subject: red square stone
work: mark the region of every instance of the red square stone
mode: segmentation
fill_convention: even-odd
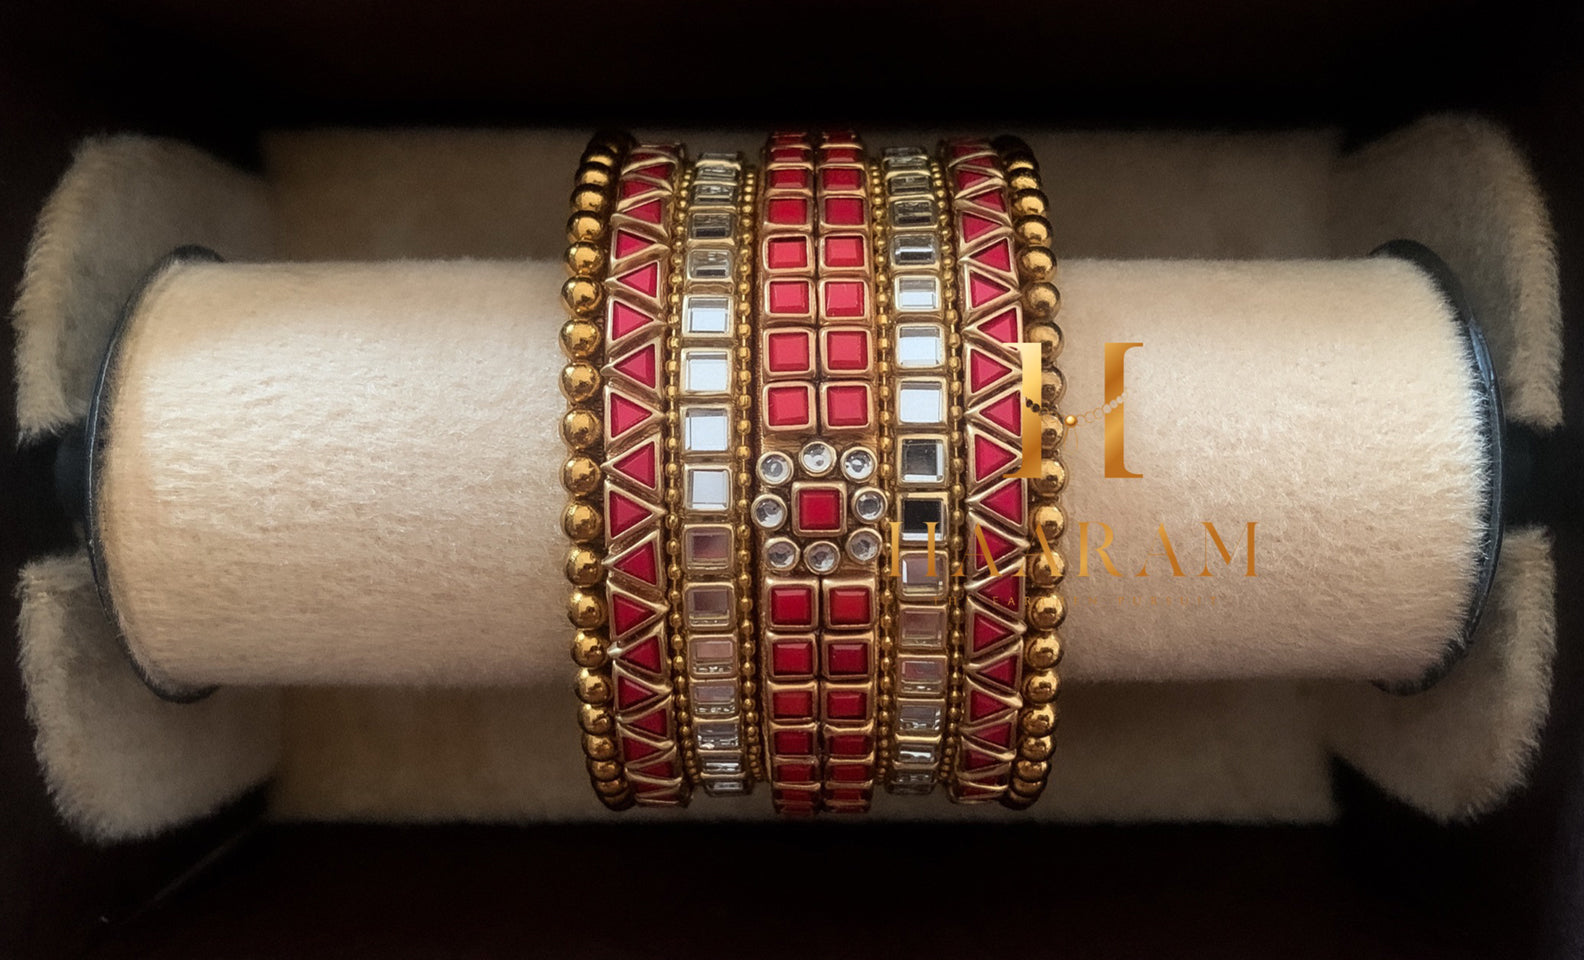
[[[852,191],[861,189],[864,178],[862,170],[857,167],[830,167],[821,169],[821,189],[829,191]]]
[[[828,197],[823,202],[823,219],[826,224],[836,226],[860,226],[866,222],[868,214],[866,203],[863,197]]]
[[[860,763],[832,763],[829,768],[829,779],[836,782],[853,783],[860,783],[872,779],[872,771],[868,764]]]
[[[812,814],[817,794],[817,791],[796,789],[774,789],[771,794],[776,803],[781,805],[780,813],[787,814],[805,815]]]
[[[842,529],[844,498],[840,489],[829,487],[810,487],[795,491],[793,500],[794,514],[794,525],[797,529],[813,533],[836,533]]]
[[[815,668],[815,642],[809,638],[777,639],[771,641],[771,673],[777,679],[796,679],[811,678]]]
[[[774,584],[768,591],[768,610],[771,627],[811,628],[815,625],[816,617],[815,611],[816,605],[815,590],[811,583]]]
[[[842,733],[832,735],[827,738],[827,747],[831,757],[852,759],[859,758],[865,758],[873,750],[873,741],[871,735],[858,733]]]
[[[825,794],[830,801],[837,802],[867,803],[870,799],[864,790],[855,788],[836,788],[827,790]]]
[[[767,176],[767,187],[771,189],[781,188],[796,189],[810,189],[812,185],[812,175],[810,169],[799,167],[777,167],[770,170]]]
[[[826,692],[826,718],[834,720],[862,720],[867,716],[868,694],[863,690],[832,689]]]
[[[863,319],[867,313],[867,281],[859,280],[829,280],[822,283],[822,298],[823,314],[826,318],[839,319]]]
[[[829,371],[840,373],[863,373],[869,371],[871,359],[869,330],[860,328],[839,328],[822,331],[824,363]]]
[[[867,263],[867,241],[862,235],[842,234],[825,237],[822,241],[822,261],[824,266],[830,268],[863,268]]]
[[[832,146],[823,148],[822,153],[822,161],[829,163],[862,163],[862,158],[860,148],[848,146]]]
[[[793,317],[808,317],[811,312],[812,294],[810,281],[801,279],[789,279],[787,280],[772,280],[766,286],[766,309],[769,314]]]
[[[874,618],[872,589],[867,586],[850,585],[830,587],[827,592],[827,617],[829,626],[839,628],[860,628],[872,625]]]
[[[814,751],[813,732],[809,730],[781,730],[775,732],[772,737],[772,748],[776,754],[788,756],[795,755],[812,755]]]
[[[774,765],[773,777],[777,782],[798,783],[814,783],[817,778],[817,772],[816,765],[812,763],[778,763]]]
[[[766,371],[770,376],[806,376],[812,372],[813,332],[804,328],[768,331],[764,338],[764,352]]]
[[[768,270],[791,270],[807,268],[810,264],[809,239],[801,236],[770,237],[766,242],[765,251],[765,263]]]
[[[764,390],[765,425],[777,429],[796,429],[811,426],[813,421],[813,386],[806,383],[768,385]]]
[[[868,672],[870,646],[867,642],[857,641],[827,642],[826,649],[826,674],[832,677],[866,676]]]
[[[774,225],[793,226],[806,226],[810,221],[810,205],[807,199],[799,197],[779,197],[768,200],[766,214],[767,222]]]
[[[777,721],[796,721],[813,719],[814,696],[811,690],[782,690],[773,692],[771,696],[771,705],[772,718]]]
[[[860,383],[823,384],[825,424],[830,429],[866,429],[872,420],[869,385]]]
[[[781,145],[771,148],[769,158],[771,163],[806,162],[811,159],[811,151],[805,147],[794,145]]]

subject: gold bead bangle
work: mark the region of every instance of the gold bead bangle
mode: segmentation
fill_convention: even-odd
[[[624,809],[634,802],[619,756],[613,707],[614,689],[609,652],[608,610],[604,592],[604,511],[598,495],[602,489],[603,422],[602,411],[604,344],[600,313],[609,248],[608,228],[617,172],[631,144],[624,135],[595,135],[582,155],[573,192],[573,211],[568,223],[569,246],[565,256],[570,275],[561,292],[569,317],[560,332],[560,344],[569,359],[561,374],[561,388],[569,404],[560,426],[569,451],[561,471],[562,482],[571,499],[563,513],[563,530],[571,541],[564,572],[572,587],[567,614],[575,628],[570,652],[579,669],[574,688],[581,703],[579,718],[586,764],[596,796],[610,809]]]
[[[1059,448],[1066,433],[1058,407],[1065,383],[1057,364],[1064,338],[1054,319],[1060,307],[1060,295],[1054,283],[1057,263],[1050,246],[1051,229],[1048,205],[1035,156],[1023,140],[1005,136],[993,142],[1008,173],[1017,265],[1025,318],[1024,341],[1041,343],[1044,386],[1040,402],[1042,425],[1042,460],[1039,478],[1029,485],[1030,531],[1034,541],[1027,567],[1028,632],[1024,637],[1024,706],[1019,717],[1019,740],[1009,788],[1002,803],[1017,810],[1028,807],[1041,795],[1048,781],[1054,747],[1062,644],[1057,631],[1066,613],[1059,588],[1066,569],[1059,546],[1066,524],[1059,498],[1065,479]]]

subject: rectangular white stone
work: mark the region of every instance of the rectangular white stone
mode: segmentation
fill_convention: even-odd
[[[687,279],[702,281],[730,280],[733,261],[730,252],[725,250],[708,248],[690,250],[686,265]]]
[[[729,409],[723,406],[688,406],[683,408],[683,451],[690,453],[723,453],[729,448],[730,440],[731,416]]]
[[[904,695],[940,696],[945,694],[947,667],[944,656],[901,655],[896,658],[899,692]]]
[[[731,358],[728,350],[717,348],[684,348],[681,352],[680,388],[683,394],[692,396],[725,394],[729,392],[731,369]]]
[[[732,310],[732,303],[729,297],[714,295],[697,295],[686,297],[683,304],[684,332],[697,335],[724,335],[728,332]]]
[[[945,362],[945,331],[943,325],[932,323],[901,323],[896,327],[895,348],[895,361],[898,368],[918,370],[940,368]]]
[[[927,484],[944,483],[947,463],[945,442],[938,438],[920,438],[904,437],[900,445],[900,476],[903,483],[914,484]]]
[[[689,587],[684,596],[684,615],[689,628],[695,630],[721,629],[730,626],[734,620],[735,605],[733,588],[728,584],[696,584]],[[726,657],[735,663],[735,654],[728,652]]]
[[[687,467],[684,486],[684,495],[686,508],[696,513],[725,513],[731,503],[732,485],[731,470],[725,467]]]
[[[897,419],[899,423],[915,425],[944,425],[946,409],[946,387],[943,380],[925,379],[904,379],[899,381],[897,388]]]

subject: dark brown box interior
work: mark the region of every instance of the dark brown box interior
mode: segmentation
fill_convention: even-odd
[[[664,956],[725,946],[738,956],[832,954],[1305,957],[1584,957],[1584,603],[1570,585],[1584,575],[1584,527],[1572,506],[1581,457],[1580,325],[1566,324],[1565,429],[1536,448],[1534,481],[1516,512],[1554,526],[1561,599],[1553,709],[1531,785],[1499,812],[1471,825],[1440,827],[1402,809],[1339,766],[1340,824],[1326,828],[1194,825],[1112,827],[866,826],[846,822],[754,827],[463,827],[279,826],[258,822],[259,797],[179,834],[105,850],[78,841],[56,820],[35,765],[11,638],[0,671],[0,956]],[[1584,16],[1533,2],[1277,2],[1005,5],[1003,35],[983,38],[983,61],[947,55],[965,20],[956,4],[678,2],[657,18],[654,4],[378,3],[131,1],[36,4],[0,10],[0,289],[16,288],[34,216],[81,136],[111,130],[179,136],[246,166],[261,128],[327,125],[444,125],[841,124],[864,129],[926,119],[996,126],[1273,128],[1332,123],[1360,141],[1435,109],[1480,109],[1509,126],[1532,161],[1558,231],[1564,317],[1584,308],[1584,137]],[[48,447],[17,448],[14,411],[4,403],[3,565],[11,579],[24,558],[70,544],[71,529],[52,506]],[[606,880],[617,857],[657,863],[655,898],[622,899]],[[962,871],[965,851],[999,846],[1022,880],[988,882]],[[727,892],[684,920],[676,891],[708,882]],[[983,892],[985,912],[945,907],[949,889]],[[831,877],[868,888],[866,898],[833,897]],[[892,78],[916,63],[905,98]],[[15,624],[16,600],[6,591],[4,618]],[[724,71],[710,57],[731,48]]]

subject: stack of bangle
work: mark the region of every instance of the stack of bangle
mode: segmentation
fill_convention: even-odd
[[[599,135],[585,152],[574,191],[563,328],[565,416],[569,604],[586,763],[597,796],[609,807],[686,804],[694,786],[716,796],[745,794],[767,779],[776,810],[793,815],[868,810],[877,782],[894,794],[926,794],[942,783],[953,800],[1028,806],[1047,782],[1056,716],[1061,514],[1059,330],[1046,202],[1031,152],[1018,140],[948,142],[937,158],[922,148],[889,149],[872,161],[852,133],[772,135],[757,168],[738,155],[705,154],[690,162],[679,145],[637,145],[623,135]],[[1024,357],[1042,360],[1031,382]]]

